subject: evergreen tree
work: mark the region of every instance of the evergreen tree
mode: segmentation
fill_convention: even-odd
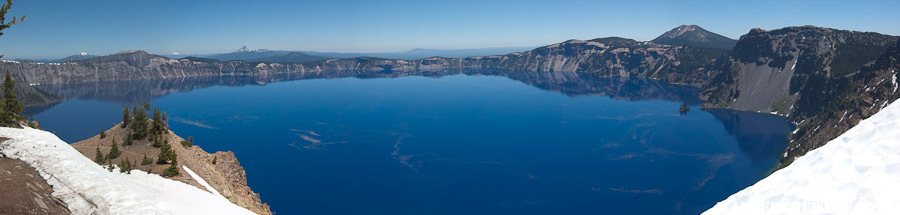
[[[159,148],[163,146],[162,140],[161,140],[158,138],[154,138],[152,146],[155,147]]]
[[[154,134],[164,134],[166,127],[165,129],[165,125],[163,122],[162,115],[159,109],[155,108],[153,116],[152,129],[151,129]]]
[[[130,160],[131,159],[123,159],[122,161],[121,159],[119,163],[120,173],[123,173],[130,174],[130,173],[132,169],[132,164]]]
[[[148,157],[147,157],[146,153],[144,153],[143,158],[141,162],[141,165],[147,165],[152,163],[154,161]]]
[[[23,104],[19,103],[16,97],[15,86],[15,82],[12,78],[10,72],[7,72],[5,78],[3,85],[3,96],[0,114],[0,123],[3,126],[20,128],[21,126],[18,122],[22,117],[18,115],[24,110]]]
[[[214,159],[212,160],[212,164],[216,164],[217,162],[217,156],[214,155]]]
[[[161,145],[160,150],[157,161],[158,164],[165,164],[169,162],[167,161],[173,161],[172,156],[173,153],[169,144],[165,143],[164,143],[162,144]]]
[[[102,139],[106,137],[106,135],[105,131],[101,130],[99,134],[99,138]]]
[[[127,136],[126,136],[123,144],[126,146],[130,146],[133,145],[133,141],[131,137],[130,132],[129,132]]]
[[[163,124],[167,129],[168,125],[168,120],[167,113],[163,112],[162,115],[162,120]]]
[[[96,148],[95,157],[95,161],[97,164],[101,164],[104,163],[106,158],[105,158],[104,154],[100,151],[99,146]]]
[[[7,0],[5,4],[2,5],[2,8],[0,8],[0,32],[1,31],[10,27],[18,23],[24,22],[25,16],[20,17],[20,18],[15,17],[14,16],[10,22],[6,22],[6,15],[7,13],[10,9],[12,4],[12,0]],[[2,31],[0,35],[3,35]],[[0,55],[0,58],[2,58],[2,55]]]
[[[7,72],[5,80],[3,84],[3,98],[0,102],[0,126],[21,128],[21,126],[18,122],[21,118],[19,115],[24,108],[16,99],[16,93],[14,88],[15,82],[12,78],[10,72]],[[12,17],[12,21],[6,22],[6,15],[10,9],[12,4],[12,0],[8,0],[0,8],[0,35],[3,35],[2,30],[6,29],[16,24],[24,21],[25,16],[20,17],[22,18]],[[2,58],[1,54],[0,58]]]
[[[116,159],[120,154],[121,153],[118,148],[117,144],[118,143],[114,140],[113,139],[111,148],[108,154],[107,155],[107,159]]]
[[[126,172],[126,168],[127,168],[125,163],[125,159],[123,159],[119,161],[119,171],[120,173],[124,173]]]
[[[126,161],[127,171],[126,169],[126,174],[130,174],[133,169],[133,164],[130,159],[127,159]]]
[[[113,172],[114,167],[113,166],[111,159],[107,159],[107,168],[109,172]]]
[[[129,126],[132,132],[132,137],[136,140],[140,140],[146,138],[148,134],[148,120],[146,112],[146,109],[142,108],[134,107],[133,112],[134,117]],[[146,102],[145,105],[146,107]]]
[[[127,128],[131,121],[131,117],[129,113],[129,111],[127,107],[123,107],[123,122],[121,125],[122,128]]]
[[[172,162],[170,166],[166,169],[164,170],[163,175],[163,176],[167,177],[171,177],[176,176],[180,174],[177,165],[177,161],[173,162]]]

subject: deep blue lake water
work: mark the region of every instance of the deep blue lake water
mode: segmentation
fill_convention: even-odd
[[[104,83],[70,86],[51,86],[46,89],[68,99],[58,105],[30,111],[33,118],[41,121],[43,127],[72,142],[89,137],[121,120],[121,106],[143,97],[169,114],[171,128],[182,137],[192,136],[206,151],[233,150],[247,171],[250,186],[279,214],[696,214],[762,178],[776,164],[791,128],[789,122],[774,116],[722,110],[697,109],[696,90],[644,80],[618,80],[562,75],[540,75],[536,77],[450,74],[442,77],[387,75],[290,80],[274,82],[205,80],[128,83]],[[681,115],[678,108],[683,102],[692,105],[691,111]]]

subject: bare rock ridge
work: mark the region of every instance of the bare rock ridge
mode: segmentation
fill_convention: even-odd
[[[181,144],[186,140],[168,130],[168,143],[177,155],[178,164],[186,166],[196,173],[214,188],[218,192],[233,203],[258,214],[272,214],[268,205],[262,202],[259,195],[252,190],[247,184],[246,173],[233,152],[218,152],[210,153],[205,151],[197,145],[187,146]],[[152,146],[148,141],[137,141],[131,146],[122,145],[127,134],[126,129],[117,125],[105,132],[106,136],[102,138],[97,135],[73,144],[72,146],[88,158],[95,158],[97,148],[103,153],[108,153],[113,141],[117,141],[121,155],[117,158],[110,162],[116,164],[127,159],[134,163],[137,169],[153,173],[161,173],[170,165],[166,164],[156,164],[156,159],[160,149]],[[182,170],[180,175],[170,178],[196,187],[202,190],[207,189]],[[145,155],[154,161],[149,164],[140,165]]]
[[[172,59],[139,51],[134,51],[64,63],[46,64],[7,61],[0,64],[0,68],[11,70],[20,83],[41,86],[48,84],[75,84],[110,81],[233,76],[266,77],[288,74],[305,77],[326,77],[330,74],[354,73],[361,74],[380,72],[440,71],[470,69],[501,70],[508,73],[588,74],[599,77],[630,77],[654,79],[701,88],[707,107],[722,108],[771,113],[785,116],[798,125],[798,130],[791,137],[784,163],[813,149],[856,123],[852,118],[867,116],[861,112],[876,112],[881,103],[894,101],[893,93],[871,94],[887,86],[896,67],[888,62],[889,49],[896,47],[897,37],[875,33],[840,30],[810,26],[789,27],[773,30],[752,29],[731,46],[730,39],[695,26],[685,25],[671,30],[653,41],[643,42],[625,38],[611,37],[586,40],[570,40],[533,49],[528,51],[499,55],[459,58],[434,57],[415,60],[406,60],[365,57],[320,60],[298,63],[223,61],[193,57]],[[822,130],[826,120],[846,118],[851,119],[832,124],[830,130]],[[861,85],[874,88],[854,96],[852,90]],[[834,110],[846,110],[849,116],[834,116]],[[872,110],[863,111],[861,106],[866,106]]]

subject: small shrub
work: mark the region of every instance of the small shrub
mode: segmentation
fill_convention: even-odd
[[[188,141],[181,141],[181,145],[186,148],[192,147],[193,145],[193,143]]]
[[[105,161],[106,159],[103,153],[100,151],[99,146],[96,148],[95,157],[95,162],[102,165]]]
[[[113,140],[111,148],[108,154],[107,155],[107,159],[111,160],[112,159],[116,159],[121,153],[118,148],[117,144],[115,140]]]
[[[177,166],[177,162],[172,162],[170,166],[166,169],[164,170],[162,175],[166,177],[171,177],[179,175],[180,173]]]
[[[147,157],[146,153],[144,153],[143,160],[142,158],[141,165],[147,165],[152,163],[154,161],[151,158]]]

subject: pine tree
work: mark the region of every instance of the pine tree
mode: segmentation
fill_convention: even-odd
[[[155,147],[159,148],[163,145],[161,140],[158,138],[154,138],[152,146]]]
[[[123,159],[119,161],[119,172],[121,173],[125,173],[127,168],[126,164],[125,163],[125,159]]]
[[[3,85],[3,96],[0,114],[0,123],[3,126],[20,128],[21,126],[18,122],[22,117],[18,115],[24,110],[23,104],[19,103],[16,97],[15,86],[15,82],[12,78],[10,72],[7,72],[5,78]]]
[[[168,126],[168,120],[167,113],[163,112],[162,115],[162,121],[165,127],[167,128]]]
[[[141,162],[141,165],[147,165],[152,163],[154,161],[148,157],[147,157],[146,153],[144,153],[143,158]]]
[[[165,164],[169,162],[167,161],[173,161],[175,160],[171,157],[173,153],[170,145],[166,143],[162,143],[164,144],[161,144],[160,150],[157,161],[157,164]]]
[[[217,156],[214,155],[214,159],[212,160],[212,164],[216,164],[217,162]]]
[[[131,117],[129,113],[129,111],[127,107],[123,107],[123,122],[121,125],[122,128],[127,128],[131,121]]]
[[[130,174],[133,169],[133,164],[130,159],[127,159],[126,161],[127,171],[126,169],[126,174]]]
[[[132,137],[136,140],[140,140],[146,138],[148,134],[148,120],[146,112],[146,109],[142,108],[138,109],[138,107],[133,107],[133,113],[134,117],[129,126],[132,132]],[[144,106],[148,106],[146,102]]]
[[[153,118],[152,129],[151,129],[154,134],[163,134],[165,131],[165,126],[163,122],[162,115],[159,109],[157,107],[154,111]]]
[[[163,176],[167,177],[171,177],[176,176],[180,174],[177,165],[177,161],[173,162],[172,162],[170,166],[166,169],[164,170],[163,175]]]
[[[106,137],[106,135],[105,131],[101,130],[99,134],[99,138],[102,139]]]
[[[104,154],[100,151],[99,146],[97,146],[95,154],[95,161],[97,164],[101,164],[104,163],[106,158],[105,158]]]
[[[114,167],[113,166],[111,159],[107,159],[107,168],[109,172],[113,172]]]
[[[127,136],[126,136],[123,144],[126,146],[130,146],[133,145],[133,141],[131,137],[130,139],[130,131]]]
[[[130,174],[132,169],[132,164],[130,160],[131,159],[123,159],[125,160],[120,160],[119,165],[120,169],[120,173],[123,173]]]
[[[117,144],[118,143],[114,140],[113,139],[111,148],[107,156],[107,159],[116,159],[120,154],[121,153],[118,148]]]

